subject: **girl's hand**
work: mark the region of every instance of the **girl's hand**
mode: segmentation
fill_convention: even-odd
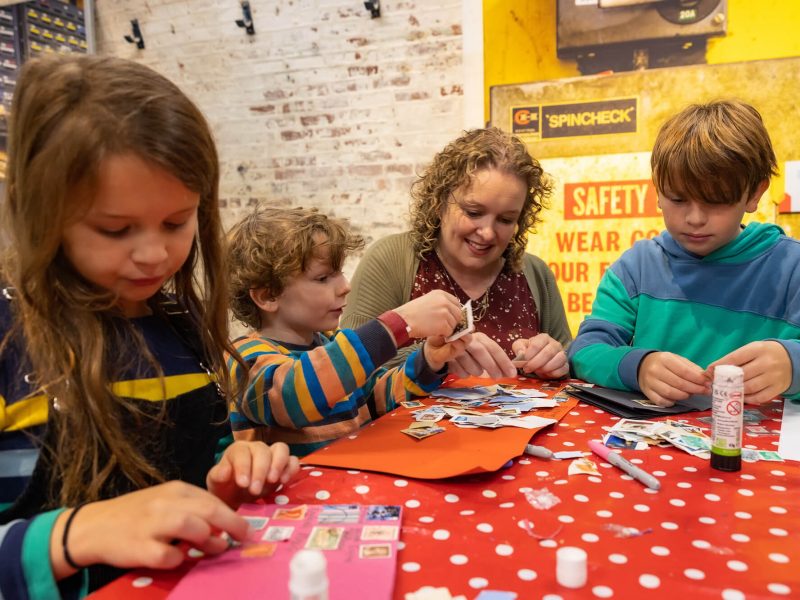
[[[514,365],[526,374],[533,374],[542,379],[558,379],[566,376],[569,371],[567,357],[560,342],[544,332],[528,339],[518,339],[512,345],[515,355],[520,358],[513,361]]]
[[[225,531],[235,540],[244,541],[248,534],[248,523],[220,499],[203,489],[180,481],[172,481],[108,500],[95,502],[82,507],[72,522],[68,535],[67,546],[71,558],[77,565],[84,566],[101,563],[123,568],[142,567],[164,569],[176,568],[183,560],[185,552],[174,544],[174,540],[186,541],[196,548],[208,554],[218,554],[229,547],[228,541],[220,535]],[[65,561],[62,549],[63,529],[71,509],[61,514],[55,523],[50,540],[50,553],[54,576],[59,580],[75,572]]]
[[[298,457],[290,456],[288,446],[283,443],[275,443],[271,447],[259,441],[235,441],[225,451],[218,464],[209,471],[206,482],[209,491],[233,508],[237,508],[242,503],[249,502],[271,493],[280,485],[289,481],[299,468]]]

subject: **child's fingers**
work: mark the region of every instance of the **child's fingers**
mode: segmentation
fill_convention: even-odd
[[[268,446],[262,442],[249,442],[249,448],[251,451],[251,467],[250,476],[251,480],[248,490],[250,494],[257,497],[260,496],[264,488],[265,481],[271,481],[271,474],[273,454]]]
[[[288,463],[286,467],[281,475],[280,479],[280,483],[285,484],[299,471],[300,466],[299,459],[295,456],[290,456]]]
[[[184,560],[184,551],[178,547],[168,543],[154,539],[139,541],[139,559],[136,566],[158,569],[173,569],[179,566]]]
[[[232,474],[232,467],[227,457],[224,454],[219,463],[218,463],[211,468],[208,473],[208,479],[217,483],[223,483],[229,480]]]
[[[232,466],[233,472],[237,486],[241,488],[246,488],[250,485],[251,477],[250,478],[252,459],[250,449],[247,442],[235,442],[229,446],[225,453]]]
[[[279,480],[281,475],[286,468],[289,462],[290,454],[288,446],[284,443],[279,442],[270,446],[271,460],[269,475],[269,481],[276,484]]]

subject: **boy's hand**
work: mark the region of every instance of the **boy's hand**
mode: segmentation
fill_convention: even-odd
[[[720,358],[709,365],[707,369],[709,376],[713,379],[713,368],[718,365],[732,365],[741,367],[744,371],[744,390],[746,403],[759,405],[767,402],[786,391],[790,387],[792,380],[792,367],[791,360],[787,351],[781,344],[775,341],[759,341],[747,344]]]
[[[640,364],[638,376],[639,385],[643,393],[654,403],[661,406],[672,406],[676,401],[685,399],[694,394],[710,394],[710,379],[707,373],[702,368],[683,357],[669,352],[654,352],[647,355]]]
[[[440,371],[448,361],[464,354],[472,334],[468,334],[450,343],[445,342],[444,336],[432,336],[427,338],[423,348],[423,354],[426,362],[431,369],[435,372]]]
[[[459,377],[475,376],[495,378],[516,377],[516,369],[503,349],[493,340],[481,332],[471,334],[464,353],[448,361],[450,372]]]
[[[282,442],[268,446],[262,442],[235,441],[225,451],[219,462],[208,473],[206,483],[209,491],[235,509],[242,503],[252,501],[270,493],[279,485],[288,482],[299,469],[299,463],[296,457],[290,456],[288,446]]]
[[[566,376],[569,370],[567,358],[562,345],[548,334],[541,333],[528,339],[519,339],[512,343],[512,347],[516,357],[512,363],[526,374],[533,374],[543,379],[557,379]]]
[[[394,309],[405,321],[410,328],[410,336],[414,338],[425,338],[433,336],[449,336],[461,320],[461,305],[456,297],[442,290],[434,290],[399,307]]]

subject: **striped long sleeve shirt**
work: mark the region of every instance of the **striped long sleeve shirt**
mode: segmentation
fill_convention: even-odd
[[[395,408],[398,402],[414,397],[425,396],[441,384],[444,374],[433,372],[427,364],[420,349],[411,354],[401,366],[386,370],[380,366],[398,352],[391,337],[380,322],[373,320],[354,330],[342,329],[327,335],[317,333],[311,346],[299,346],[271,340],[256,333],[236,339],[234,345],[248,366],[248,372],[244,374],[239,364],[229,357],[228,364],[233,381],[239,381],[239,390],[230,408],[231,424],[234,431],[256,429],[258,437],[268,443],[286,442],[294,455],[303,456],[357,429],[381,415]]]

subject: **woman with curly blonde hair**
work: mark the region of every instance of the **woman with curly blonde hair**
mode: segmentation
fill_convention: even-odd
[[[564,347],[572,340],[563,306],[553,273],[541,259],[525,252],[528,232],[534,230],[553,188],[549,178],[519,139],[495,128],[469,130],[440,151],[412,187],[411,230],[379,240],[368,249],[356,270],[342,325],[354,328],[381,313],[437,288],[455,294],[463,304],[471,299],[476,330],[465,354],[449,363],[451,372],[460,375],[514,376],[518,366],[523,372],[545,378],[564,377],[568,371]]]

